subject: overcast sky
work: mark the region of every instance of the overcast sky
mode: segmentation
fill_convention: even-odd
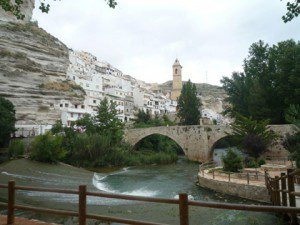
[[[248,49],[251,44],[261,39],[271,44],[284,40],[292,38],[300,41],[300,17],[286,24],[280,19],[285,11],[285,2],[278,0],[117,0],[118,4],[116,8],[112,9],[107,6],[104,0],[64,0],[60,1],[50,1],[51,7],[49,14],[43,14],[35,8],[34,19],[38,21],[40,26],[65,43],[69,48],[91,52],[100,59],[107,61],[125,73],[142,80],[161,83],[172,79],[172,64],[177,56],[183,67],[183,80],[190,79],[194,82],[206,82],[219,85],[222,76],[230,76],[233,71],[241,71],[243,60],[247,55]]]

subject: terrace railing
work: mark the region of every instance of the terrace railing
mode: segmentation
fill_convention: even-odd
[[[7,207],[7,224],[9,225],[14,224],[15,217],[14,214],[15,210],[27,210],[40,213],[52,214],[65,216],[78,217],[79,225],[86,225],[88,219],[93,219],[110,222],[115,222],[124,224],[143,225],[158,225],[159,223],[120,218],[115,217],[91,214],[87,213],[87,196],[128,200],[137,201],[157,203],[173,204],[178,205],[180,225],[189,225],[189,206],[204,207],[233,210],[241,210],[261,212],[286,213],[294,215],[300,213],[300,208],[297,208],[293,199],[290,200],[290,207],[282,206],[253,205],[235,204],[211,202],[189,200],[186,193],[179,193],[179,199],[174,199],[158,198],[134,196],[128,195],[93,192],[88,192],[86,186],[87,185],[80,185],[78,190],[74,190],[56,189],[35,187],[23,186],[16,186],[14,181],[9,181],[7,185],[3,184],[0,184],[0,188],[8,189],[8,203],[0,203],[0,206],[4,206]],[[78,211],[71,211],[59,210],[15,204],[16,200],[15,192],[20,190],[24,191],[43,192],[47,192],[78,195],[79,196]],[[295,196],[299,194],[294,192],[291,187],[288,192],[290,195]],[[198,225],[202,225],[201,221],[199,221]],[[292,186],[290,182],[288,186]]]

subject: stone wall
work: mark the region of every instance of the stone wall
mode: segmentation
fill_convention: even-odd
[[[198,175],[198,178],[199,186],[213,190],[221,193],[239,197],[247,199],[256,201],[269,203],[270,202],[270,198],[266,187],[253,185],[241,184],[230,182],[214,180],[202,177],[203,176]]]

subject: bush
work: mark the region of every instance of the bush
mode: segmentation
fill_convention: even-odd
[[[222,157],[223,165],[223,169],[224,171],[233,172],[239,172],[242,168],[243,170],[242,159],[240,155],[239,155],[231,149],[229,149],[226,155]]]
[[[265,159],[261,159],[258,161],[258,165],[259,167],[265,164],[266,164],[266,163]]]
[[[47,133],[47,134],[39,136],[37,136],[31,144],[30,149],[30,159],[42,162],[52,163],[56,163],[64,158],[66,154],[66,150],[62,147],[63,137],[64,136],[54,136],[49,133]]]
[[[245,166],[248,168],[258,168],[259,167],[257,161],[256,162],[255,158],[251,157],[247,157],[245,160]]]
[[[11,142],[9,148],[9,157],[17,158],[24,155],[25,149],[25,147],[23,141],[19,140],[15,140]]]

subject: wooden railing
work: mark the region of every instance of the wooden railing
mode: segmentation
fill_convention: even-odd
[[[299,174],[300,176],[300,171],[298,168],[297,170],[293,169],[287,169],[287,174],[285,173],[281,173],[281,175],[274,178],[270,177],[266,172],[266,178],[265,183],[269,193],[271,202],[274,206],[295,207],[296,207],[296,196],[300,196],[300,192],[295,192],[295,180],[298,179]],[[294,221],[297,221],[296,214],[290,214],[292,222],[297,223]]]
[[[233,182],[234,182],[233,178],[234,179],[238,180],[238,182],[244,181],[245,184],[250,184],[252,180],[255,185],[259,181],[261,181],[263,185],[266,175],[259,174],[259,171],[247,172],[243,172],[237,173],[220,171],[216,169],[217,163],[213,161],[210,162],[199,165],[199,174],[203,177],[205,177],[205,170],[211,170],[207,174],[208,177],[214,179],[217,174],[218,178],[218,179],[223,178],[224,181]]]
[[[4,206],[7,207],[7,224],[9,225],[14,224],[15,217],[13,212],[16,210],[27,210],[42,213],[67,216],[78,217],[79,225],[86,225],[87,219],[93,219],[110,222],[115,222],[124,224],[143,225],[159,225],[159,223],[150,222],[126,219],[108,216],[89,214],[87,212],[87,201],[86,203],[87,196],[91,196],[105,198],[110,198],[127,200],[159,203],[174,204],[179,206],[179,217],[180,225],[189,225],[189,206],[207,207],[212,208],[235,210],[241,210],[261,212],[288,213],[294,215],[300,212],[300,208],[295,207],[295,202],[290,200],[290,207],[282,206],[270,206],[254,205],[234,204],[199,201],[193,201],[188,199],[188,195],[185,193],[179,193],[179,199],[156,198],[133,196],[120,194],[116,194],[92,192],[88,192],[85,185],[80,185],[78,190],[73,190],[55,189],[34,187],[22,186],[16,186],[14,181],[9,181],[8,185],[0,184],[0,188],[8,189],[8,203],[0,203],[0,206]],[[77,212],[71,211],[47,209],[49,208],[34,207],[16,204],[15,194],[17,190],[41,192],[47,192],[79,195],[78,210]],[[289,194],[293,193],[293,196],[299,195],[292,190]],[[200,220],[198,224],[202,224]]]

